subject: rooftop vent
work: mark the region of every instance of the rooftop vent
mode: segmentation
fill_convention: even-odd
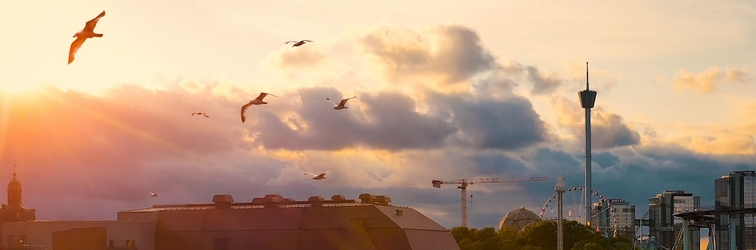
[[[231,205],[234,201],[232,196],[227,194],[221,194],[217,195],[214,195],[213,199],[213,203],[215,203],[215,208],[218,209],[230,209]]]
[[[362,203],[367,203],[371,204],[375,202],[376,200],[376,196],[368,193],[364,193],[359,195],[359,199],[360,199]]]
[[[287,200],[283,198],[280,194],[268,194],[261,198],[253,198],[252,203],[253,204],[259,205],[261,204],[266,206],[264,207],[277,207],[278,204],[287,202]]]
[[[325,201],[325,199],[319,196],[312,196],[308,198],[308,202],[310,202],[312,207],[322,207],[323,201]]]
[[[383,205],[388,206],[391,201],[391,199],[389,196],[381,195],[377,195],[375,199],[375,203],[379,205]]]
[[[346,200],[345,196],[341,195],[333,195],[331,198],[331,200],[336,201],[346,201]]]

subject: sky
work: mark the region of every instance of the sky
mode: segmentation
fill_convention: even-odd
[[[18,38],[6,40],[0,50],[0,180],[11,180],[14,165],[24,189],[24,206],[35,208],[39,219],[115,219],[116,211],[159,204],[209,202],[214,194],[231,194],[237,202],[276,193],[296,199],[339,194],[354,198],[365,192],[390,196],[394,204],[413,207],[447,228],[460,225],[460,194],[453,183],[434,189],[430,181],[492,177],[509,178],[565,175],[567,187],[584,185],[585,126],[577,92],[586,88],[586,61],[590,70],[589,87],[599,93],[592,114],[593,189],[608,198],[624,199],[636,205],[638,217],[648,210],[648,199],[665,190],[685,190],[701,197],[701,206],[713,206],[714,179],[735,170],[756,170],[756,89],[753,70],[756,66],[756,3],[736,0],[667,2],[647,1],[606,2],[594,0],[565,2],[481,0],[463,2],[447,0],[323,1],[164,1],[107,1],[81,0],[63,3],[56,1],[12,1],[0,7],[0,31]],[[480,184],[467,189],[474,197],[468,214],[470,227],[496,226],[506,213],[522,206],[537,213],[553,193],[554,181]],[[73,34],[103,10],[107,12],[94,29],[105,36],[86,40],[70,65],[65,63]],[[277,95],[247,110],[244,124],[239,119],[240,107],[262,92]],[[333,110],[327,99],[353,97],[346,110]],[[311,181],[304,172],[328,172],[326,180]],[[297,48],[283,42],[304,39],[315,41]],[[211,117],[190,116],[202,110]]]

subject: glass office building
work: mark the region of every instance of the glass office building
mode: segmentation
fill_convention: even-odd
[[[686,192],[682,190],[671,190],[658,194],[654,197],[649,199],[649,232],[650,236],[655,237],[657,244],[665,248],[671,249],[675,244],[677,236],[680,234],[683,224],[683,219],[674,216],[673,214],[696,211],[700,209],[700,197]],[[700,249],[700,237],[691,237],[693,249]],[[691,235],[700,235],[700,230],[697,228],[690,228]]]
[[[756,171],[734,171],[715,180],[715,210],[724,210],[756,208]],[[733,246],[739,250],[756,250],[756,218],[753,213],[734,213],[730,215],[726,214],[719,215],[716,226],[717,249],[724,250],[735,250],[730,248]]]

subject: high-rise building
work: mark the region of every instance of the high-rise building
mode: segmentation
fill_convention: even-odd
[[[720,210],[739,209],[756,208],[756,171],[734,171],[715,180],[715,209]],[[716,226],[716,239],[717,249],[724,250],[730,250],[733,242],[736,249],[745,250],[752,250],[756,249],[756,217],[752,214],[734,213],[730,215],[726,214],[719,215]]]
[[[670,249],[675,245],[677,238],[681,231],[683,223],[682,218],[672,216],[678,213],[695,211],[700,209],[700,197],[686,192],[682,190],[671,190],[658,194],[654,197],[649,199],[649,230],[650,236],[656,237],[656,242],[661,246]],[[690,237],[693,249],[700,249],[700,237]],[[691,235],[700,235],[700,230],[696,228],[690,228]],[[682,245],[682,241],[677,245]]]
[[[593,209],[592,213],[595,217],[593,218],[591,223],[597,227],[602,235],[612,237],[620,237],[629,239],[633,239],[634,232],[635,210],[635,206],[622,199],[603,199],[593,204]]]

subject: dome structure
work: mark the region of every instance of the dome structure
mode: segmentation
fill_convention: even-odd
[[[8,191],[21,191],[22,189],[21,182],[16,179],[16,175],[15,170],[13,174],[13,179],[9,182],[8,187]]]
[[[533,212],[522,207],[511,211],[504,216],[501,220],[499,224],[499,230],[506,226],[514,227],[519,233],[524,228],[529,225],[536,222],[541,221],[541,218]]]

